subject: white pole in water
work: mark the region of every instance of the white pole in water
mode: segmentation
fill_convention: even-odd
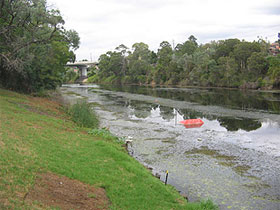
[[[177,111],[174,107],[174,113],[175,111],[174,115],[175,113],[175,127],[177,124]]]

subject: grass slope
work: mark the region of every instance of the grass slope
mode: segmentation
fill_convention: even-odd
[[[195,203],[188,203],[178,194],[174,188],[168,185],[166,186],[159,180],[152,176],[150,172],[146,169],[134,159],[127,154],[120,144],[108,139],[94,136],[88,134],[88,129],[78,127],[62,110],[59,104],[44,98],[36,98],[0,89],[0,209],[38,209],[39,203],[26,204],[23,198],[33,185],[37,175],[49,171],[60,175],[64,175],[72,179],[76,179],[88,184],[104,188],[111,202],[110,209],[153,209],[214,209],[211,202]]]

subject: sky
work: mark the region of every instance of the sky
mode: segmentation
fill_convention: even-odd
[[[186,41],[190,35],[196,36],[198,44],[204,44],[214,40],[217,41],[232,38],[237,38],[241,40],[251,41],[256,40],[260,37],[271,42],[277,41],[280,30],[280,0],[182,0],[47,0],[49,6],[59,9],[65,21],[65,28],[69,30],[74,28],[79,34],[81,43],[79,49],[75,51],[77,60],[86,59],[90,61],[97,61],[100,55],[113,50],[122,43],[130,49],[134,43],[144,42],[149,45],[150,50],[157,52],[158,47],[162,41],[167,41],[173,46]]]

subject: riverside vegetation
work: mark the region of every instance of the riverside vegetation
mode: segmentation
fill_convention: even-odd
[[[278,89],[280,85],[280,55],[274,56],[269,53],[270,43],[260,37],[257,41],[249,42],[244,40],[234,39],[221,40],[199,45],[196,38],[192,35],[184,42],[173,46],[167,41],[161,42],[157,52],[151,51],[148,45],[142,42],[133,44],[131,50],[122,44],[113,51],[109,51],[99,57],[99,71],[93,68],[90,72],[88,82],[108,83],[166,85],[220,87]],[[46,90],[53,89],[65,82],[74,82],[79,76],[77,72],[65,67],[66,62],[75,62],[74,51],[79,48],[80,40],[78,33],[74,30],[65,30],[64,21],[59,10],[47,4],[46,0],[0,0],[0,86],[9,89],[29,93],[42,93]]]
[[[74,51],[79,48],[80,39],[78,33],[74,30],[66,30],[63,25],[65,23],[61,15],[59,10],[47,4],[46,0],[1,0],[0,7],[0,86],[5,88],[28,93],[39,93],[45,90],[54,89],[66,81],[71,80],[71,73],[67,72],[64,66],[69,61],[75,61],[75,56]]]
[[[58,103],[46,98],[31,97],[6,90],[0,89],[0,204],[0,209],[57,209],[58,207],[45,205],[38,201],[26,199],[28,193],[36,183],[36,178],[43,174],[49,173],[66,176],[73,180],[78,180],[96,188],[104,188],[110,203],[108,207],[98,209],[216,209],[215,205],[210,201],[195,203],[188,203],[171,185],[166,185],[156,178],[143,166],[127,154],[126,150],[121,145],[121,140],[111,135],[108,131],[97,128],[98,123],[93,123],[88,129],[86,117],[93,117],[87,114],[76,115],[77,109],[84,113],[88,113],[90,107],[83,103],[76,105],[70,109],[70,114],[66,113]],[[71,116],[75,118],[81,116],[82,118],[75,123],[71,120]],[[87,197],[94,199],[96,195],[91,194]]]
[[[280,53],[277,57],[269,53],[270,43],[260,38],[256,41],[250,42],[244,40],[234,39],[221,40],[199,45],[192,34],[185,42],[172,46],[169,42],[165,41],[161,42],[159,48],[156,52],[150,50],[148,45],[142,42],[133,44],[131,50],[122,44],[113,51],[109,51],[99,57],[99,63],[97,71],[93,69],[89,74],[88,82],[128,84],[172,85],[187,86],[221,87],[238,88],[250,88],[255,89],[259,88],[268,89],[280,89]]]

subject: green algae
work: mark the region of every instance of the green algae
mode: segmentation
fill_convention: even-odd
[[[244,174],[249,172],[247,171],[251,169],[251,167],[247,165],[241,165],[233,167],[233,170],[237,173],[241,175],[245,175]]]
[[[235,163],[236,157],[234,156],[232,156],[221,154],[220,151],[216,150],[209,149],[207,146],[202,146],[199,148],[195,148],[191,150],[185,152],[186,155],[191,155],[192,158],[196,158],[200,156],[201,155],[209,156],[217,160],[219,165],[227,167],[231,167],[237,174],[241,175],[245,175],[251,168],[250,166],[246,165],[236,165],[236,161]]]
[[[202,146],[199,148],[195,148],[189,151],[186,151],[185,154],[188,155],[192,155],[197,154],[210,156],[214,158],[219,160],[232,161],[236,159],[236,157],[234,156],[230,156],[219,153],[219,151],[217,150],[212,150],[210,149],[206,146]]]

